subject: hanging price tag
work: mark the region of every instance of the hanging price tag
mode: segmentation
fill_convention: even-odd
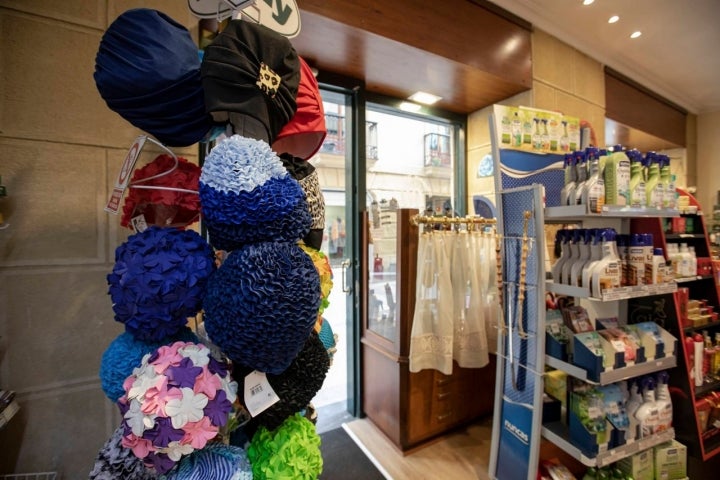
[[[244,395],[245,405],[250,415],[254,417],[261,413],[268,408],[280,400],[268,381],[265,373],[256,370],[245,376],[244,389]]]
[[[133,171],[139,155],[142,149],[144,144],[148,137],[144,135],[140,135],[135,140],[131,146],[126,156],[120,171],[109,200],[104,210],[110,213],[118,214],[122,197],[129,183]]]

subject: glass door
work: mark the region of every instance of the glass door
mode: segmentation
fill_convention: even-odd
[[[333,275],[333,285],[329,298],[329,304],[323,313],[324,322],[329,324],[336,339],[336,345],[329,371],[323,386],[312,402],[318,413],[318,433],[334,428],[360,414],[359,397],[359,336],[360,316],[356,295],[358,291],[359,265],[359,241],[357,237],[359,216],[356,196],[359,192],[357,169],[362,162],[358,161],[359,152],[366,150],[359,147],[365,132],[357,132],[355,126],[362,123],[362,109],[358,107],[361,100],[358,96],[357,90],[326,86],[320,83],[327,130],[327,135],[320,150],[310,161],[316,169],[325,202],[325,227],[322,245],[322,250],[329,260]]]

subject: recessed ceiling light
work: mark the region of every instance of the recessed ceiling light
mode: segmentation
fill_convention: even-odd
[[[642,32],[638,31],[634,31],[630,36],[630,38],[634,39],[640,37],[642,34]]]
[[[608,23],[612,24],[617,22],[618,20],[619,22],[619,16],[615,15],[613,15],[608,19]]]
[[[408,99],[413,101],[427,105],[431,105],[435,103],[441,99],[441,97],[431,94],[426,92],[418,91],[408,97]]]
[[[586,5],[590,5],[595,2],[593,1],[595,0],[583,0],[583,5],[588,6]]]
[[[399,109],[401,110],[414,113],[418,112],[421,110],[422,106],[415,103],[402,101],[404,102],[400,102]]]

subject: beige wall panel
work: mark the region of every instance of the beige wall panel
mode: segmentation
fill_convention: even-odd
[[[110,435],[105,433],[103,428],[98,428],[98,423],[107,413],[106,404],[109,402],[98,387],[88,387],[79,389],[59,389],[54,396],[36,395],[20,398],[21,409],[7,428],[0,432],[0,470],[4,472],[38,472],[47,471],[58,472],[58,477],[67,480],[86,479],[93,466],[95,457]]]
[[[698,152],[698,116],[693,114],[688,114],[686,122],[686,168],[685,173],[687,186],[698,186],[698,174],[699,166],[704,166],[707,164],[701,162]],[[711,129],[710,136],[717,136]],[[717,158],[713,158],[709,162],[716,162]],[[713,202],[716,202],[713,196]],[[706,141],[703,138],[703,143]],[[708,160],[703,161],[708,163]]]
[[[572,59],[576,52],[573,48],[544,32],[539,30],[534,30],[532,37],[533,79],[540,80],[562,90],[571,91],[575,81],[573,77],[574,73],[572,67]]]
[[[574,72],[574,84],[572,89],[572,93],[585,100],[600,106],[605,106],[605,95],[604,72],[602,64],[587,56],[576,51],[573,56],[572,68]]]
[[[3,386],[22,394],[30,392],[46,392],[46,389],[93,381],[97,379],[102,354],[113,339],[123,331],[123,325],[115,321],[106,278],[113,267],[109,265],[105,267],[31,270],[20,274],[5,273],[1,278],[3,283],[2,293],[5,315],[2,327],[4,356],[2,366]],[[62,361],[62,368],[58,368],[58,361]]]
[[[491,145],[487,144],[473,149],[468,152],[468,164],[467,177],[468,185],[467,189],[468,195],[468,213],[474,214],[472,199],[473,195],[480,194],[487,196],[494,201],[494,195],[495,189],[493,176],[478,176],[478,167],[482,159],[487,155],[491,155]]]
[[[468,150],[481,146],[490,144],[491,138],[489,128],[489,118],[492,113],[492,107],[488,107],[472,113],[467,118],[467,146]]]
[[[105,215],[102,209],[106,200],[105,191],[106,180],[105,151],[99,148],[26,141],[0,140],[3,182],[8,190],[8,195],[0,205],[10,226],[0,233],[0,266],[97,263],[105,261]]]
[[[109,20],[108,25],[116,18],[124,12],[131,9],[138,8],[148,8],[157,10],[165,14],[177,22],[183,25],[193,33],[193,39],[197,40],[197,23],[198,19],[191,14],[188,5],[187,1],[183,0],[116,0],[108,0],[108,16]]]
[[[95,58],[100,39],[100,33],[72,27],[48,20],[0,10],[0,28],[3,44],[0,68],[4,75],[4,84],[3,100],[0,104],[0,130],[3,136],[45,140],[47,141],[97,145],[99,140],[106,144],[122,146],[137,135],[135,128],[109,109],[99,95],[93,77]]]
[[[533,84],[534,103],[533,107],[546,110],[555,110],[557,103],[557,89],[543,82],[534,79]]]
[[[697,163],[700,167],[696,173],[696,183],[689,183],[689,185],[697,185],[697,198],[705,211],[709,213],[717,202],[717,194],[720,189],[720,163],[717,152],[720,152],[720,137],[717,133],[720,129],[720,112],[697,115],[697,138],[703,140],[697,144]]]
[[[64,21],[97,29],[104,29],[106,24],[107,16],[106,5],[105,1],[72,0],[64,1],[30,0],[3,0],[2,6],[32,14]]]

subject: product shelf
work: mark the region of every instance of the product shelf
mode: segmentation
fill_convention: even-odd
[[[601,452],[597,456],[593,457],[587,456],[571,442],[568,427],[560,422],[554,422],[543,425],[542,430],[542,435],[577,460],[589,467],[603,467],[635,454],[671,440],[674,438],[674,429],[671,428],[659,433],[640,439],[628,444]]]
[[[546,365],[556,369],[561,370],[570,375],[589,384],[600,385],[607,385],[639,376],[673,368],[677,365],[677,358],[674,356],[669,356],[661,359],[651,360],[621,368],[611,370],[600,373],[599,381],[590,379],[586,370],[582,368],[546,354],[545,361]]]
[[[705,235],[703,234],[702,234],[701,234],[679,233],[681,234],[665,234],[666,241],[667,240],[671,240],[692,239],[705,239]]]
[[[667,218],[680,216],[680,211],[675,209],[659,209],[640,207],[630,207],[624,206],[604,205],[601,213],[587,213],[587,205],[571,205],[569,206],[546,207],[544,211],[544,216],[546,221],[574,220],[579,221],[590,218],[636,218],[640,217],[657,218]]]
[[[672,293],[677,292],[677,282],[672,282],[656,284],[631,286],[604,290],[600,297],[591,297],[589,288],[578,287],[570,285],[560,284],[549,281],[546,284],[546,291],[557,294],[606,302],[649,296]]]
[[[714,279],[713,275],[709,274],[707,275],[700,275],[688,277],[684,277],[673,279],[677,283],[684,283],[696,281],[701,280]]]
[[[697,398],[720,388],[720,380],[716,380],[716,381],[704,383],[703,385],[695,387],[695,398]]]

